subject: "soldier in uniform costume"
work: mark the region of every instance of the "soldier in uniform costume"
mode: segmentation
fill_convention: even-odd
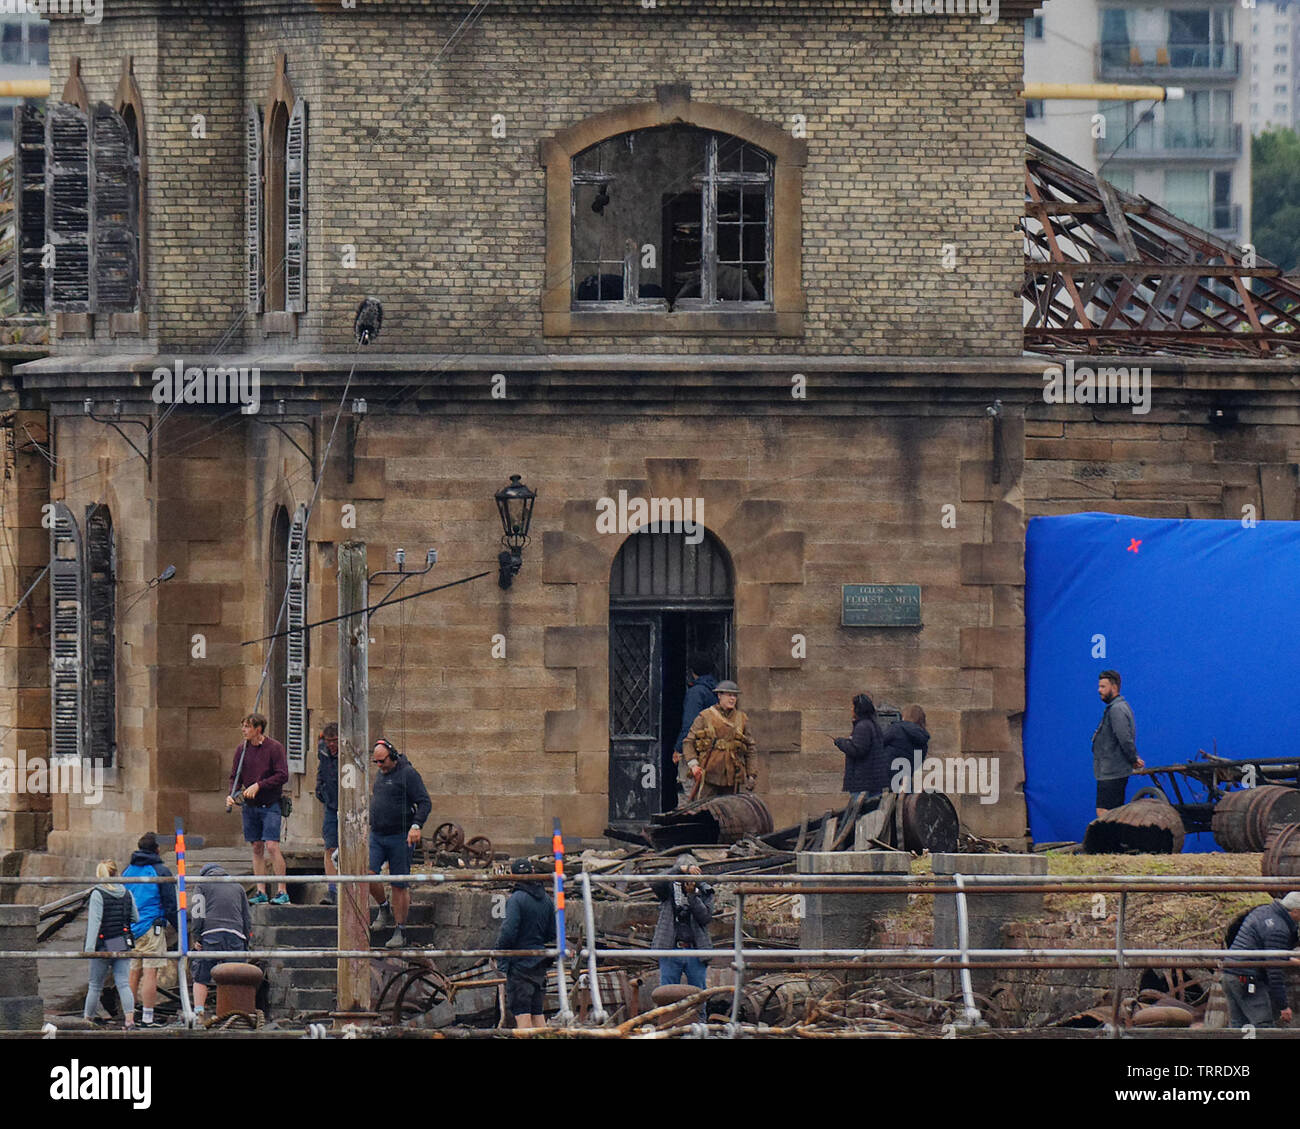
[[[697,800],[754,789],[756,781],[756,743],[750,732],[747,717],[737,706],[739,687],[733,681],[723,681],[715,689],[719,703],[701,712],[694,721],[683,743],[683,752],[691,775],[696,781],[696,790],[692,798]]]

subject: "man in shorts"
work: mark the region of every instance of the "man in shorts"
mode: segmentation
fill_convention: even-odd
[[[499,949],[544,949],[555,943],[556,934],[555,909],[542,881],[517,881],[506,904],[504,921],[495,946]],[[548,957],[500,957],[497,963],[506,976],[506,995],[507,1005],[519,1029],[545,1026],[544,1003]],[[528,858],[518,858],[512,861],[511,873],[517,875],[534,874],[534,867]]]
[[[204,953],[217,952],[236,954],[246,952],[251,938],[251,919],[247,894],[237,882],[219,883],[199,883],[194,894],[193,928]],[[209,987],[212,982],[212,969],[221,959],[199,958],[194,963],[194,999],[196,1015],[203,1017]],[[227,872],[217,864],[209,863],[202,868],[201,877],[226,876]]]
[[[154,1021],[154,1010],[158,995],[158,975],[169,963],[162,955],[167,950],[166,927],[177,925],[177,897],[175,884],[132,884],[128,886],[139,913],[139,920],[132,925],[135,957],[128,977],[133,995],[141,1001],[142,1015],[140,1027],[162,1026]],[[129,866],[122,872],[124,877],[169,877],[173,873],[162,862],[158,841],[151,831],[140,837]]]
[[[252,846],[254,875],[267,874],[268,858],[272,874],[283,876],[286,870],[285,861],[279,845],[282,819],[281,792],[288,779],[287,756],[284,748],[278,741],[265,736],[266,718],[257,712],[243,717],[241,725],[244,740],[236,750],[230,777],[226,806],[228,812],[234,808],[237,793],[242,795],[244,839]],[[268,902],[266,883],[259,882],[252,904]],[[290,900],[285,885],[280,883],[273,904],[288,904]]]
[[[369,873],[378,874],[387,861],[390,876],[410,873],[411,852],[421,839],[421,829],[431,813],[431,801],[419,772],[382,736],[375,742],[371,761],[378,769],[374,784],[370,810]],[[374,926],[375,930],[392,927],[394,931],[385,947],[394,949],[406,947],[404,928],[408,918],[411,898],[409,887],[406,883],[392,882],[392,904],[384,898],[382,883],[370,884],[371,897],[381,905]]]

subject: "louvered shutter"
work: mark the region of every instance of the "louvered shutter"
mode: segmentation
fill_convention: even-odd
[[[246,297],[248,313],[261,313],[263,297],[262,250],[262,218],[263,214],[262,161],[263,157],[261,116],[256,106],[250,104],[246,111]]]
[[[92,160],[87,117],[78,107],[62,103],[51,103],[47,109],[45,146],[46,158],[45,224],[47,241],[54,246],[54,266],[45,273],[45,307],[48,312],[91,312],[93,300],[90,266],[92,240],[89,191],[92,180]]]
[[[15,291],[19,312],[43,312],[45,308],[45,272],[44,268],[46,175],[45,146],[45,117],[43,103],[24,101],[14,109],[15,166],[14,173],[14,191],[17,229],[16,280]]]
[[[83,663],[84,645],[82,548],[80,532],[70,510],[64,503],[55,503],[51,528],[51,690],[52,716],[51,739],[53,757],[81,758],[84,750],[83,708]]]
[[[139,250],[138,224],[139,210],[139,163],[130,129],[110,105],[100,102],[94,109],[92,122],[94,190],[92,229],[94,236],[94,308],[96,312],[131,312],[138,308]]]
[[[85,755],[110,767],[115,761],[115,647],[116,569],[115,544],[110,512],[106,506],[98,505],[87,509],[85,543],[85,638],[87,643],[85,700],[86,734]]]
[[[307,115],[306,103],[299,99],[294,106],[288,122],[286,136],[285,259],[285,308],[287,312],[301,313],[305,311],[306,211],[306,140]]]
[[[301,629],[305,624],[307,573],[305,507],[299,507],[289,530],[287,569],[287,627],[291,633],[286,636],[287,680],[286,732],[288,763],[291,771],[301,773],[306,772],[308,736],[306,702],[307,633]]]

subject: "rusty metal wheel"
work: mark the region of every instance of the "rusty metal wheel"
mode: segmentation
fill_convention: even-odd
[[[455,853],[461,850],[465,843],[463,830],[458,824],[447,822],[438,826],[433,833],[432,843],[435,850],[442,853]]]
[[[465,851],[469,865],[485,867],[490,866],[494,860],[493,846],[489,838],[485,836],[476,836],[468,841],[465,845]]]

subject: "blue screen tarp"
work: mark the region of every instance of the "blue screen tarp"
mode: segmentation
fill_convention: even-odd
[[[1159,520],[1090,513],[1030,520],[1026,557],[1027,705],[1024,726],[1025,784],[1031,832],[1036,842],[1079,840],[1096,811],[1090,740],[1104,709],[1096,690],[1099,671],[1113,667],[1122,677],[1122,692],[1135,712],[1138,750],[1148,767],[1191,761],[1201,748],[1234,759],[1294,754],[1300,729],[1300,583],[1300,522],[1260,522],[1250,529],[1238,521]],[[1188,836],[1187,850],[1214,850],[1210,835]],[[1129,783],[1128,799],[1150,781],[1139,776]],[[1104,636],[1105,658],[1093,658],[1096,636]]]

